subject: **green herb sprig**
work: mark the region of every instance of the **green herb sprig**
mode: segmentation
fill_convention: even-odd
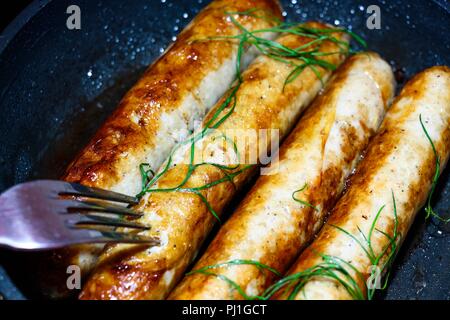
[[[145,188],[151,180],[151,176],[152,178],[155,174],[155,172],[151,169],[150,164],[146,163],[142,163],[139,165],[139,169],[141,176],[142,189],[143,188]]]
[[[194,274],[201,274],[216,277],[224,281],[229,284],[231,289],[237,291],[244,299],[248,300],[265,299],[261,296],[255,296],[247,295],[245,292],[236,282],[225,276],[209,271],[215,269],[222,267],[226,267],[236,265],[251,265],[255,266],[258,270],[262,271],[266,270],[270,272],[279,277],[281,274],[276,270],[267,265],[261,263],[257,261],[251,260],[240,259],[236,259],[224,263],[220,263],[215,265],[207,266],[190,272],[185,275],[188,276]]]
[[[267,18],[254,14],[262,10],[255,9],[244,12],[228,12],[229,17],[233,24],[237,26],[241,32],[240,34],[231,36],[223,36],[209,37],[208,40],[238,40],[241,48],[252,46],[258,50],[261,54],[294,67],[290,74],[286,77],[284,87],[295,80],[306,68],[310,68],[323,83],[322,77],[317,67],[322,67],[329,70],[334,71],[337,66],[318,57],[339,54],[344,54],[346,55],[356,53],[350,47],[349,43],[339,39],[332,34],[335,33],[344,33],[349,35],[360,45],[364,48],[368,48],[366,42],[358,35],[348,30],[340,28],[333,28],[325,29],[309,27],[305,24],[278,21],[272,17]],[[296,48],[290,48],[275,41],[264,38],[260,35],[268,33],[289,34],[310,38],[309,42]],[[252,31],[248,30],[233,17],[233,15],[248,15],[272,21],[277,21],[277,25],[273,27],[260,29]],[[319,52],[319,46],[326,41],[334,42],[340,49],[335,52]],[[240,67],[237,72],[240,74]]]
[[[302,188],[301,188],[297,190],[292,193],[292,199],[297,202],[301,203],[303,205],[311,208],[315,210],[315,211],[319,211],[319,209],[315,206],[308,202],[304,200],[302,200],[296,197],[296,194],[304,191],[308,186],[308,185],[309,184],[305,183]]]
[[[307,282],[313,278],[320,277],[332,279],[336,281],[342,285],[353,299],[365,299],[364,291],[359,287],[358,282],[364,284],[364,288],[367,293],[367,299],[371,300],[375,292],[375,288],[368,288],[364,280],[363,274],[350,263],[338,257],[317,253],[322,258],[323,262],[303,271],[290,275],[280,280],[266,290],[265,296],[269,297],[283,289],[288,293],[288,299],[293,299],[303,289]],[[386,259],[380,269],[382,273],[386,273],[385,282],[382,288],[386,287],[389,275],[388,270],[398,249],[397,244],[400,238],[400,234],[398,231],[398,222],[397,209],[394,195],[392,194],[394,217],[394,228],[392,236],[383,231],[375,227],[385,206],[382,206],[377,213],[367,236],[357,227],[364,240],[364,242],[346,230],[335,225],[329,225],[344,233],[356,242],[362,249],[369,259],[372,266],[378,266],[382,259]],[[384,247],[377,256],[374,252],[372,241],[374,231],[378,232],[389,240],[388,244]],[[374,268],[371,272],[371,276],[375,275],[376,270]],[[351,271],[357,276],[352,276]]]
[[[305,270],[286,276],[267,288],[263,294],[259,296],[249,296],[245,292],[237,283],[225,276],[208,271],[208,270],[228,265],[245,264],[257,265],[261,268],[266,269],[277,275],[280,273],[274,269],[257,261],[249,260],[239,260],[239,264],[234,261],[226,262],[211,266],[207,266],[190,272],[186,275],[191,275],[197,273],[214,276],[230,284],[231,289],[236,290],[245,299],[253,300],[257,299],[262,300],[269,300],[275,293],[282,292],[283,297],[287,295],[287,299],[294,299],[310,280],[320,277],[334,280],[341,284],[353,299],[360,300],[366,299],[371,300],[373,298],[376,288],[368,288],[363,275],[359,270],[350,263],[337,256],[333,256],[314,252],[324,260],[320,263]],[[361,247],[373,266],[378,266],[384,258],[385,260],[381,267],[381,273],[385,275],[385,280],[381,290],[386,288],[389,275],[389,269],[398,250],[397,244],[400,240],[401,235],[398,230],[398,221],[396,201],[393,192],[392,195],[394,221],[393,236],[375,227],[385,206],[382,206],[378,211],[371,226],[367,236],[357,227],[365,242],[360,240],[354,235],[342,228],[334,225],[329,225],[344,233],[352,239]],[[376,231],[389,240],[388,244],[384,246],[380,253],[376,256],[372,243],[373,234]],[[375,276],[376,269],[372,269],[370,276]],[[359,283],[364,284],[364,290],[360,287]],[[367,296],[363,293],[367,291]]]
[[[312,28],[302,24],[294,23],[285,23],[261,10],[256,8],[242,12],[227,12],[229,19],[240,30],[239,34],[234,36],[212,37],[198,41],[228,40],[233,39],[238,41],[236,63],[236,81],[228,91],[227,97],[215,111],[210,119],[199,132],[194,134],[186,140],[179,143],[174,147],[162,169],[156,174],[152,171],[144,170],[145,164],[141,164],[140,169],[142,180],[142,191],[137,195],[138,199],[148,193],[161,192],[185,192],[195,194],[199,196],[213,216],[220,222],[218,215],[201,191],[219,184],[226,182],[234,184],[233,179],[240,174],[252,168],[254,165],[238,166],[227,166],[206,162],[194,164],[195,154],[195,144],[216,129],[231,116],[236,106],[236,95],[243,81],[241,70],[241,63],[243,54],[246,48],[252,46],[258,50],[261,54],[294,67],[292,71],[286,78],[283,89],[297,78],[306,68],[310,68],[322,82],[322,76],[318,69],[320,67],[330,70],[335,70],[336,66],[319,57],[336,54],[343,54],[347,55],[353,53],[348,43],[335,37],[332,33],[347,33],[365,48],[365,41],[352,32],[344,29],[333,28],[327,29]],[[155,187],[157,181],[173,166],[173,157],[177,149],[190,144],[190,156],[188,168],[185,177],[178,185],[170,188],[161,188]],[[196,169],[208,165],[219,168],[225,177],[199,187],[189,188],[184,187]],[[264,33],[292,34],[309,38],[310,42],[296,48],[290,48],[279,43],[259,36]],[[237,21],[234,15],[244,15],[251,16],[269,21],[276,22],[274,27],[250,31]],[[336,52],[320,52],[319,48],[326,40],[336,44],[340,49]],[[236,157],[241,157],[235,147]]]
[[[422,118],[421,113],[419,116],[419,120],[426,137],[430,144],[432,148],[435,159],[435,171],[432,182],[431,190],[429,194],[427,199],[427,203],[425,209],[426,215],[425,220],[432,216],[445,223],[450,222],[450,218],[445,219],[435,212],[431,204],[432,199],[438,180],[440,176],[440,157],[438,154],[434,144],[424,124]]]
[[[298,293],[306,284],[310,280],[317,277],[322,277],[333,279],[342,285],[353,299],[364,299],[365,295],[358,284],[357,280],[364,284],[364,278],[361,272],[349,263],[338,257],[316,253],[322,258],[323,262],[319,264],[297,273],[289,275],[281,279],[271,286],[259,297],[248,297],[254,299],[268,299],[284,288],[284,294],[289,293],[288,299],[292,299],[296,297]],[[349,236],[352,239],[360,246],[369,259],[372,265],[377,266],[383,258],[387,256],[386,260],[381,269],[385,274],[385,281],[381,289],[386,289],[389,273],[389,269],[398,250],[397,243],[399,242],[401,235],[398,231],[398,224],[397,209],[394,194],[392,194],[394,217],[394,230],[392,236],[376,228],[376,224],[385,206],[382,206],[377,213],[367,236],[362,231],[358,226],[358,230],[364,241],[362,241],[346,230],[336,225],[330,225]],[[431,190],[429,194],[425,210],[427,214],[426,218],[433,216],[446,223],[450,221],[439,216],[432,208],[431,201],[440,173],[440,158],[433,142],[423,122],[421,114],[419,120],[423,131],[432,148],[435,158],[435,172],[433,176]],[[375,230],[388,239],[389,243],[384,247],[380,254],[375,255],[372,243],[372,237]],[[295,197],[295,194],[304,190],[307,186],[306,183],[303,187],[293,193],[293,199],[307,206],[311,205]],[[371,300],[374,296],[375,288],[367,288],[366,284],[367,299]],[[352,270],[356,276],[356,279],[347,271]],[[233,287],[238,289],[238,285],[234,283]],[[372,270],[370,276],[374,275],[375,270]],[[222,279],[222,275],[214,275]],[[193,271],[188,274],[194,274],[197,271]],[[239,292],[244,291],[240,287]]]

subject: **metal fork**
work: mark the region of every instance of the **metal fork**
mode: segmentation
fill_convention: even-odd
[[[122,204],[134,205],[138,203],[137,198],[101,189],[88,187],[77,184],[60,181],[44,180],[39,180],[16,185],[0,195],[0,245],[8,248],[22,250],[37,250],[57,248],[74,244],[91,243],[140,243],[151,246],[159,245],[159,239],[140,235],[139,231],[147,230],[151,227],[135,222],[129,219],[141,217],[142,213],[136,212]],[[123,227],[118,232],[117,227]]]

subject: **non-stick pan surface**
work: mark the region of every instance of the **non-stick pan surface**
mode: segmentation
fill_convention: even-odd
[[[20,182],[37,178],[58,178],[77,151],[81,149],[124,94],[138,78],[146,66],[152,62],[199,10],[209,2],[205,0],[78,0],[35,1],[5,30],[0,39],[0,191]],[[427,67],[440,64],[450,65],[450,41],[448,35],[450,24],[449,5],[444,1],[362,1],[284,0],[283,4],[289,20],[301,21],[317,19],[352,29],[368,41],[369,49],[377,51],[395,67],[401,85],[411,76]],[[433,220],[425,221],[422,211],[409,233],[394,266],[388,288],[377,298],[392,299],[450,299],[450,227]],[[24,256],[0,251],[0,294],[5,298],[37,297],[40,288],[30,288],[33,275],[32,263],[24,266]],[[445,215],[449,214],[450,171],[447,167],[442,176],[434,201],[437,212]],[[81,30],[69,30],[66,26],[67,6],[77,4],[81,10]],[[366,27],[367,7],[374,4],[381,8],[381,29],[370,30]]]

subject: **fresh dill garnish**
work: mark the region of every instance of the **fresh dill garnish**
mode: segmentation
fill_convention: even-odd
[[[315,206],[308,202],[300,199],[296,197],[296,194],[301,192],[305,190],[308,186],[307,183],[305,183],[302,188],[301,188],[297,190],[292,193],[292,199],[297,202],[301,203],[303,205],[311,208],[315,210],[315,211],[319,211],[319,209]]]
[[[227,12],[228,17],[241,33],[234,36],[212,37],[205,39],[199,39],[193,41],[232,40],[238,41],[236,63],[236,79],[223,101],[200,131],[187,139],[177,144],[172,150],[163,166],[156,174],[145,170],[143,165],[140,166],[143,188],[136,197],[140,198],[147,193],[158,192],[185,192],[196,194],[206,206],[213,216],[220,222],[219,216],[202,192],[206,189],[225,182],[234,183],[234,177],[254,167],[255,165],[237,166],[227,166],[206,162],[194,163],[195,155],[195,146],[197,142],[207,136],[230,117],[236,106],[236,95],[243,81],[241,70],[241,62],[244,51],[250,47],[256,48],[261,54],[277,61],[290,65],[293,69],[286,79],[283,88],[294,81],[306,68],[310,68],[315,75],[323,82],[322,75],[318,68],[334,71],[337,66],[319,58],[335,54],[343,54],[347,55],[353,53],[348,43],[335,37],[333,33],[345,33],[351,36],[362,46],[366,47],[364,40],[352,32],[344,29],[336,28],[313,28],[303,24],[293,23],[286,23],[258,8],[254,8],[243,12]],[[186,174],[182,181],[176,186],[169,188],[155,188],[157,181],[173,166],[173,157],[178,148],[190,144],[190,158]],[[184,187],[197,168],[208,165],[219,169],[223,173],[224,177],[202,186],[188,188]],[[272,40],[267,39],[258,35],[267,33],[293,34],[311,39],[312,40],[296,48],[290,48]],[[252,31],[245,28],[233,15],[246,15],[273,22],[276,26]],[[336,44],[339,50],[335,52],[319,52],[320,45],[327,41]],[[236,146],[234,146],[237,157],[240,157]],[[151,179],[148,173],[152,173]]]
[[[188,272],[186,275],[190,275],[196,273],[200,273],[206,270],[219,268],[221,267],[233,265],[253,265],[259,269],[260,270],[267,270],[278,276],[282,276],[281,275],[277,270],[257,261],[252,260],[240,259],[236,259],[230,261],[210,266],[206,266],[202,268]]]
[[[440,158],[433,142],[422,120],[422,114],[419,115],[419,120],[426,137],[430,144],[434,154],[435,160],[435,171],[432,182],[431,190],[427,200],[427,204],[425,208],[426,214],[426,219],[432,216],[445,223],[450,222],[450,218],[445,219],[436,213],[432,207],[431,203],[433,194],[435,190],[440,174]]]
[[[198,270],[192,271],[186,275],[197,273],[201,273],[217,277],[220,279],[229,283],[232,288],[237,290],[245,299],[258,299],[265,300],[269,299],[276,293],[284,289],[284,295],[288,294],[287,299],[294,299],[300,291],[304,288],[308,281],[314,278],[320,277],[332,279],[341,284],[353,299],[373,299],[375,293],[376,287],[368,287],[361,272],[355,268],[352,264],[338,257],[323,254],[316,252],[324,261],[303,271],[289,275],[279,280],[268,288],[265,291],[261,296],[248,296],[238,284],[225,276],[207,271],[207,270],[217,268],[228,264],[248,264],[256,265],[260,262],[251,260],[241,260],[237,263],[232,261],[212,266],[208,266]],[[380,207],[372,223],[367,236],[363,232],[358,226],[357,228],[363,240],[363,241],[348,231],[338,226],[330,224],[330,226],[342,232],[348,236],[359,245],[370,261],[372,266],[378,266],[383,258],[385,261],[380,268],[382,274],[384,274],[385,279],[381,289],[385,289],[389,278],[389,269],[398,250],[397,242],[399,242],[401,235],[398,230],[398,221],[396,201],[392,191],[392,196],[394,220],[393,236],[392,236],[376,227],[378,221],[385,206]],[[431,205],[431,199],[440,174],[440,158],[433,142],[424,124],[420,114],[419,118],[422,128],[432,148],[435,158],[435,173],[433,177],[432,185],[426,207],[427,217],[434,216],[443,221],[448,222],[450,219],[444,219],[435,213]],[[389,240],[378,255],[376,255],[372,244],[373,235],[375,231],[379,233]],[[295,194],[304,190],[308,187],[306,183],[304,186],[292,194],[293,199],[305,205],[316,208],[310,204],[295,197]],[[369,279],[376,275],[376,269],[372,268]],[[260,263],[260,267],[265,268],[272,271],[273,269]],[[364,292],[361,288],[358,282],[364,284]],[[352,271],[355,275],[354,277],[349,271]]]
[[[151,180],[150,175],[153,177],[155,174],[155,172],[153,171],[148,163],[142,163],[139,165],[139,169],[141,176],[142,186],[142,190],[145,190]]]
[[[319,277],[325,277],[336,281],[342,285],[352,297],[353,299],[360,300],[364,300],[364,294],[353,275],[349,272],[348,268],[357,274],[358,279],[363,281],[363,276],[352,264],[338,257],[317,253],[322,259],[324,261],[303,271],[288,275],[275,283],[266,290],[263,295],[265,300],[270,299],[275,294],[282,291],[284,296],[288,293],[287,300],[293,300],[311,279]]]
[[[238,79],[236,85],[229,90],[228,96],[224,101],[217,109],[200,132],[196,133],[185,141],[183,141],[176,145],[171,152],[167,160],[163,169],[154,176],[137,196],[140,198],[146,193],[167,192],[186,192],[196,194],[204,203],[213,216],[220,222],[218,215],[207,200],[205,196],[200,192],[203,190],[209,188],[220,183],[228,181],[234,185],[233,179],[238,175],[252,167],[250,166],[245,166],[241,169],[236,171],[240,165],[232,166],[228,166],[207,162],[195,163],[195,146],[197,142],[211,133],[213,129],[217,129],[232,113],[236,105],[236,93],[242,81]],[[173,157],[175,153],[180,147],[189,144],[189,162],[187,172],[183,179],[177,186],[169,188],[152,188],[162,175],[164,175],[171,167],[173,163]],[[225,177],[199,187],[184,188],[185,185],[198,167],[209,165],[218,168],[224,175]],[[231,141],[237,157],[239,160],[240,156],[235,143]],[[226,135],[222,134],[222,138],[229,142],[230,140]],[[221,118],[220,115],[225,112]]]
[[[186,275],[187,276],[195,274],[201,274],[216,277],[224,281],[230,285],[230,288],[236,290],[244,299],[249,300],[255,300],[257,299],[262,300],[265,298],[261,296],[253,296],[247,295],[243,289],[236,282],[225,276],[209,271],[209,270],[235,265],[251,265],[255,266],[258,270],[262,271],[266,270],[272,273],[276,276],[282,276],[279,272],[273,268],[257,261],[251,260],[240,259],[236,259],[230,261],[209,266],[205,266],[205,267],[188,272]]]
[[[280,62],[293,66],[293,69],[286,79],[284,86],[294,81],[306,68],[310,68],[319,79],[323,82],[322,76],[317,68],[318,67],[334,71],[337,66],[317,57],[338,54],[349,54],[354,53],[348,42],[341,40],[334,36],[333,33],[345,33],[351,36],[360,45],[366,49],[367,43],[360,37],[354,33],[348,30],[340,28],[313,28],[305,24],[280,22],[274,27],[249,31],[232,16],[230,16],[230,20],[238,27],[241,32],[240,34],[231,36],[225,36],[209,37],[208,40],[228,40],[232,39],[239,40],[239,49],[243,50],[244,46],[252,46],[258,50],[261,54]],[[291,48],[281,44],[273,40],[267,39],[259,35],[266,33],[270,33],[291,34],[312,39],[309,42],[296,48]],[[319,52],[319,46],[326,41],[333,42],[339,47],[339,51],[333,52]],[[238,74],[240,77],[240,69],[238,69]],[[254,10],[251,12],[256,12],[259,10]]]
[[[349,262],[339,257],[324,254],[319,252],[315,252],[324,261],[305,270],[292,274],[286,276],[267,288],[261,295],[251,296],[247,295],[243,289],[236,282],[225,276],[220,274],[214,273],[208,270],[229,265],[255,265],[262,269],[266,269],[278,276],[281,274],[274,269],[257,261],[251,260],[235,260],[201,268],[185,274],[190,275],[197,273],[214,276],[228,283],[231,289],[236,290],[244,299],[253,300],[268,300],[275,294],[282,291],[284,296],[287,295],[287,299],[294,299],[310,280],[322,277],[334,280],[341,284],[353,299],[357,300],[372,299],[377,288],[373,287],[369,288],[362,273],[354,266]],[[334,225],[329,225],[346,234],[360,246],[369,259],[372,266],[378,267],[381,270],[380,275],[384,275],[385,279],[382,289],[386,288],[389,275],[389,269],[397,252],[398,248],[397,243],[399,242],[401,235],[398,231],[398,221],[396,201],[392,192],[394,223],[393,233],[392,236],[376,227],[378,221],[385,206],[382,206],[378,211],[371,225],[369,232],[367,236],[357,227],[364,240],[364,243],[355,236],[342,228]],[[372,238],[375,231],[386,237],[390,241],[382,249],[380,253],[376,256],[372,243]],[[376,268],[372,268],[371,273],[369,278],[376,276]],[[386,262],[379,266],[383,258]],[[360,288],[360,284],[364,284],[364,288]]]
[[[368,287],[361,272],[349,262],[338,257],[315,252],[322,258],[323,262],[300,272],[292,274],[280,280],[267,289],[263,296],[269,298],[284,288],[284,294],[288,294],[288,299],[294,299],[297,295],[305,286],[310,279],[320,277],[333,279],[342,285],[353,299],[365,299],[364,291],[367,292],[367,299],[372,300],[376,289],[375,287]],[[375,227],[385,206],[383,206],[378,210],[367,236],[357,227],[364,240],[364,243],[354,235],[342,228],[334,225],[329,225],[346,234],[360,246],[369,259],[372,266],[379,267],[381,271],[380,274],[385,274],[385,282],[381,289],[386,287],[389,274],[388,270],[392,263],[398,249],[397,244],[400,238],[400,234],[398,231],[398,220],[396,202],[393,192],[392,194],[394,221],[393,236]],[[375,254],[372,244],[372,239],[374,231],[378,232],[389,240],[388,244],[384,247],[378,255]],[[376,268],[372,268],[370,276],[376,276]],[[386,259],[383,265],[379,266],[382,259]],[[364,284],[364,289],[363,291],[358,283]],[[355,273],[356,277],[352,276],[351,272]]]

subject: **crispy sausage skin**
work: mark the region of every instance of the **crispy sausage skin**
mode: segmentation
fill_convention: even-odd
[[[241,12],[257,8],[275,17],[281,18],[281,8],[277,0],[214,0],[198,14],[160,58],[148,68],[141,78],[124,97],[117,108],[101,127],[90,142],[70,165],[62,179],[68,181],[134,195],[140,191],[141,183],[139,168],[140,163],[147,163],[156,172],[177,141],[184,140],[192,132],[195,122],[201,120],[206,113],[226,91],[236,76],[236,62],[237,42],[228,41],[194,41],[205,40],[209,37],[238,34],[239,30],[227,16],[227,12]],[[66,267],[73,264],[80,266],[84,275],[90,270],[103,246],[95,245],[84,245],[64,250],[58,250],[52,254],[53,265],[62,270],[63,274],[55,276],[55,281],[60,282],[65,288]],[[261,29],[273,26],[275,22],[250,16],[236,15],[235,18],[249,30]],[[254,58],[254,50],[247,50],[243,57],[244,65]],[[274,34],[266,34],[262,36],[273,38]]]
[[[371,240],[372,247],[375,256],[379,256],[385,246],[389,246],[389,241],[380,231],[393,237],[395,224],[393,196],[397,207],[399,243],[405,237],[419,209],[424,204],[431,187],[436,167],[434,154],[419,121],[420,114],[440,158],[442,170],[448,160],[450,152],[450,68],[440,66],[430,68],[416,75],[405,87],[396,99],[386,117],[378,133],[371,142],[364,158],[356,169],[355,175],[351,178],[349,188],[333,210],[329,220],[316,239],[301,256],[288,273],[293,274],[321,263],[320,253],[340,258],[349,263],[362,274],[363,280],[358,280],[357,273],[346,267],[356,280],[363,293],[367,296],[366,282],[373,268],[369,259],[357,242],[333,226],[337,226],[350,233],[364,244],[364,239],[361,232],[367,237],[378,211],[384,206],[375,227]],[[342,284],[329,278],[317,277],[310,279],[296,297],[298,299],[351,299],[352,297]],[[285,294],[280,291],[277,298],[286,298]],[[377,266],[384,263],[383,258]]]
[[[200,120],[225,92],[235,78],[236,72],[235,66],[237,43],[230,41],[197,41],[206,40],[210,37],[238,34],[239,30],[227,17],[227,12],[240,12],[255,8],[259,8],[281,18],[278,0],[215,0],[198,14],[188,26],[179,35],[177,39],[156,62],[149,67],[141,78],[124,97],[115,111],[102,126],[90,142],[68,168],[64,180],[107,189],[131,195],[137,194],[141,189],[139,167],[140,163],[148,163],[155,172],[165,159],[176,142],[185,139],[193,129],[194,122]],[[250,16],[236,15],[237,20],[250,30],[260,29],[273,26],[274,22]]]
[[[272,166],[277,171],[270,175],[261,176],[234,214],[222,228],[193,270],[228,262],[236,259],[258,261],[284,273],[302,249],[307,244],[322,225],[325,217],[344,188],[344,181],[353,169],[371,137],[380,125],[394,92],[395,82],[390,66],[375,53],[362,53],[351,57],[337,70],[324,93],[317,98],[280,149],[279,164]],[[217,277],[198,273],[186,276],[168,298],[175,299],[241,299],[245,298],[236,290],[231,290],[230,285]],[[274,275],[251,265],[226,265],[208,271],[228,278],[236,283],[250,296],[261,295],[266,287],[274,280]],[[306,184],[304,192],[300,192],[295,196],[315,206],[318,211],[293,200],[292,194]]]
[[[200,246],[216,220],[205,203],[197,194],[186,192],[155,192],[145,195],[137,209],[146,214],[140,221],[151,225],[152,229],[142,234],[157,236],[163,241],[160,247],[147,248],[131,245],[119,245],[109,246],[102,255],[98,266],[82,290],[80,299],[164,299],[182,276],[185,270],[195,257]],[[295,80],[284,87],[287,76],[292,72],[294,66],[260,55],[242,75],[243,82],[236,93],[234,111],[218,128],[217,132],[227,135],[229,130],[247,129],[253,132],[260,129],[277,129],[281,138],[290,130],[301,112],[321,89],[322,84],[312,70],[306,69]],[[255,171],[256,165],[252,170],[247,170],[234,177],[233,183],[228,182],[217,184],[201,191],[201,194],[218,214]],[[156,188],[168,188],[176,186],[184,179],[189,167],[189,146],[187,151],[183,148],[174,154],[174,165],[163,174],[156,184]],[[225,177],[223,170],[213,165],[203,165],[194,171],[185,186],[192,188],[208,184]],[[223,139],[216,139],[214,135],[202,143],[203,148],[214,151],[206,154],[205,162],[217,163],[216,159],[229,157],[222,147]],[[296,48],[310,41],[308,38],[291,35],[284,35],[278,41],[288,47]],[[240,159],[245,159],[257,146],[239,144]],[[335,43],[327,41],[320,46],[319,50],[325,52],[337,52],[338,48]],[[341,54],[334,54],[324,57],[329,63],[340,64],[345,57]],[[204,123],[214,118],[215,113],[229,95],[227,93],[206,117]],[[330,71],[319,68],[325,82],[330,76]],[[338,33],[336,37],[348,42],[346,35]],[[310,27],[325,28],[323,24],[311,23]],[[241,170],[245,166],[241,164],[234,172]],[[222,111],[221,116],[229,111],[229,107]]]

